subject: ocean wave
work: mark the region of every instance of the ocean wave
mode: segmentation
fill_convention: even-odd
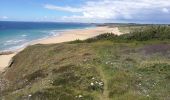
[[[6,51],[16,51],[27,46],[29,44],[27,43],[23,43],[25,44],[14,46],[13,46],[5,50]]]
[[[58,32],[62,32],[57,30],[53,30],[49,32],[49,36],[59,36],[60,33]]]
[[[28,36],[24,34],[20,36],[25,37]]]
[[[8,45],[12,45],[24,42],[25,41],[27,40],[24,39],[20,39],[22,40],[9,40],[2,44],[6,46]]]
[[[57,34],[53,32],[49,33],[50,36],[57,36],[59,34]]]

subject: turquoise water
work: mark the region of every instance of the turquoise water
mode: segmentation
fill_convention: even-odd
[[[11,51],[19,49],[27,45],[31,42],[35,40],[47,38],[54,36],[57,36],[61,33],[66,30],[75,29],[81,29],[86,28],[95,27],[95,26],[91,24],[75,23],[62,23],[44,22],[8,22],[0,21],[0,51]]]

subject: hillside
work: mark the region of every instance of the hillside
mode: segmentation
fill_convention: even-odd
[[[170,76],[170,28],[168,27],[157,26],[155,27],[145,28],[141,28],[132,32],[128,34],[117,36],[110,33],[103,34],[96,37],[92,38],[82,41],[78,40],[70,42],[55,44],[49,44],[43,45],[39,44],[28,47],[14,57],[11,65],[7,68],[5,72],[1,74],[0,83],[0,99],[11,100],[168,100],[170,97]]]

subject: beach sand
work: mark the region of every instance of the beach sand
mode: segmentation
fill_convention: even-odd
[[[117,27],[112,28],[106,27],[94,27],[96,28],[83,29],[79,29],[66,31],[62,33],[58,36],[45,39],[38,41],[36,41],[30,44],[30,45],[37,44],[47,44],[58,43],[63,42],[72,41],[77,39],[82,40],[92,37],[97,36],[97,35],[109,32],[109,33],[112,32],[114,34],[120,35],[124,33],[121,33]],[[3,71],[5,67],[7,67],[9,63],[13,56],[14,56],[18,53],[12,53],[14,54],[4,55],[0,55],[0,72],[2,72]],[[22,48],[21,50],[23,50]]]
[[[82,40],[96,36],[103,33],[111,32],[115,34],[120,35],[124,33],[121,33],[117,27],[113,28],[105,27],[95,27],[97,28],[83,29],[79,29],[67,31],[61,34],[60,36],[54,37],[47,39],[41,40],[37,42],[34,42],[36,45],[37,43],[44,44],[58,43],[63,42],[72,41],[77,39]]]
[[[0,58],[0,71],[3,71],[5,67],[7,67],[11,59],[16,53],[12,53],[14,54],[5,55],[1,55]]]

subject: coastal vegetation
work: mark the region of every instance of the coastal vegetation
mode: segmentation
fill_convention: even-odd
[[[1,74],[0,81],[0,99],[11,100],[168,100],[170,97],[170,76],[170,26],[142,26],[134,28],[136,26],[121,26],[119,30],[128,30],[128,34],[118,36],[111,33],[107,33],[85,40],[77,40],[69,42],[56,44],[48,44],[44,45],[40,44],[30,46],[25,49],[16,55],[13,59],[13,63],[7,68],[5,72]]]
[[[112,33],[108,33],[102,34],[94,38],[91,38],[84,41],[83,42],[99,41],[102,40],[110,40],[116,42],[132,42],[137,41],[141,42],[141,41],[158,40],[169,40],[170,38],[170,27],[168,26],[155,26],[151,25],[153,26],[134,26],[124,27],[120,27],[118,28],[122,31],[125,31],[129,34],[124,34],[119,36]]]

